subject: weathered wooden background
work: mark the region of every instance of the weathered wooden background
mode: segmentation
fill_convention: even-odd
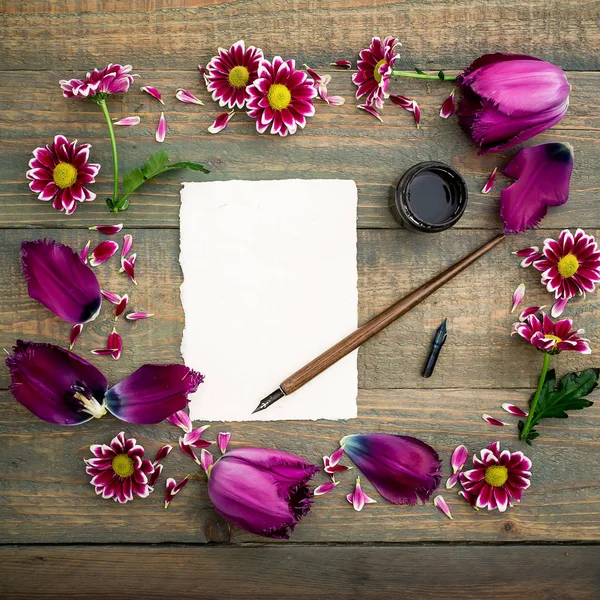
[[[493,236],[501,227],[498,212],[499,191],[508,181],[501,176],[489,197],[478,193],[492,168],[506,165],[514,151],[479,158],[452,118],[444,121],[436,115],[452,84],[393,81],[392,90],[416,98],[423,112],[423,127],[417,131],[408,112],[386,105],[383,125],[357,109],[349,72],[329,70],[330,60],[355,57],[374,35],[397,35],[404,44],[399,68],[459,71],[485,51],[527,52],[565,67],[573,88],[569,112],[560,124],[534,141],[566,140],[575,146],[576,164],[568,204],[552,211],[539,231],[512,238],[360,350],[359,419],[351,421],[229,424],[234,445],[262,445],[289,450],[317,462],[347,433],[377,431],[417,435],[439,449],[448,475],[450,450],[462,442],[473,452],[497,439],[512,449],[521,449],[514,427],[492,428],[480,419],[484,411],[501,417],[502,402],[525,403],[535,383],[541,356],[510,336],[510,294],[524,280],[530,302],[550,303],[534,272],[520,270],[512,251],[555,235],[566,226],[599,234],[600,142],[600,2],[592,0],[251,1],[199,0],[1,1],[0,78],[0,347],[9,348],[18,337],[64,344],[70,328],[27,296],[19,262],[20,241],[48,236],[78,248],[102,237],[86,229],[92,224],[124,221],[138,252],[138,288],[117,274],[115,260],[97,269],[102,286],[131,296],[133,307],[157,313],[151,321],[119,324],[125,347],[120,362],[87,354],[102,345],[113,324],[109,308],[85,330],[76,348],[116,381],[143,363],[177,361],[183,320],[179,297],[178,214],[180,181],[205,179],[205,175],[170,173],[132,197],[132,208],[115,219],[101,200],[111,193],[110,148],[102,116],[95,104],[63,98],[57,82],[111,62],[132,63],[142,83],[161,89],[169,133],[164,145],[173,160],[196,160],[211,168],[210,179],[343,177],[355,179],[359,188],[359,317],[361,322]],[[525,450],[534,462],[532,486],[521,504],[504,514],[475,512],[451,492],[445,493],[455,518],[450,522],[431,506],[397,507],[382,501],[356,515],[343,497],[352,487],[352,476],[318,503],[287,544],[271,544],[230,527],[210,508],[203,476],[187,458],[174,451],[165,462],[166,476],[192,475],[192,481],[165,512],[162,507],[163,484],[150,499],[121,506],[96,498],[81,462],[91,443],[106,442],[123,428],[151,451],[178,438],[173,426],[134,427],[106,418],[74,429],[43,424],[12,400],[6,368],[0,369],[0,596],[10,598],[265,597],[397,597],[402,592],[418,598],[597,598],[600,530],[600,413],[596,406],[565,421],[548,422],[534,448]],[[239,114],[222,134],[213,137],[205,130],[220,111],[201,84],[196,66],[207,62],[217,49],[241,38],[264,49],[266,56],[280,54],[334,75],[330,90],[347,98],[344,107],[318,106],[305,131],[286,139],[257,135],[251,122]],[[467,181],[471,198],[467,213],[455,229],[432,238],[400,230],[387,210],[393,186],[404,169],[422,160],[442,160],[460,169]],[[95,188],[99,198],[68,218],[35,199],[24,177],[31,151],[58,133],[93,144],[92,159],[104,165]],[[162,106],[139,91],[137,82],[128,95],[108,101],[114,117],[139,114],[141,125],[117,131],[122,170],[138,166],[158,147],[153,136]],[[600,349],[600,298],[595,293],[567,310]],[[447,316],[450,335],[433,378],[424,381],[419,375],[433,330]],[[554,362],[559,372],[599,365],[596,357],[560,355]],[[182,105],[173,96],[180,86],[203,98],[207,106]]]

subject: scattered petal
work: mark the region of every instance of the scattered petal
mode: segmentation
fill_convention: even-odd
[[[444,498],[440,495],[435,497],[433,502],[436,508],[437,508],[446,515],[449,519],[453,520],[449,507]]]
[[[202,439],[203,434],[210,426],[206,424],[205,426],[198,428],[191,430],[193,431],[186,432],[183,438],[183,443],[188,446],[196,448],[206,448],[210,446],[212,442]]]
[[[456,447],[452,454],[451,460],[451,464],[454,474],[461,470],[468,458],[468,451],[465,445],[460,445]]]
[[[104,263],[112,257],[117,251],[119,247],[116,241],[106,240],[96,246],[89,256],[89,263],[91,267],[96,267]]]
[[[519,320],[521,321],[525,321],[530,315],[535,314],[542,311],[545,307],[546,306],[532,306],[534,307],[529,307],[523,310],[519,316]]]
[[[85,264],[87,264],[88,260],[88,256],[91,243],[91,240],[88,240],[87,244],[85,246],[81,251],[79,256],[80,256],[81,261]]]
[[[92,354],[100,356],[108,355],[112,355],[116,352],[116,348],[103,348],[101,349],[95,349],[90,351]]]
[[[516,309],[522,302],[524,298],[525,294],[525,290],[526,288],[525,283],[521,283],[515,290],[513,294],[512,301],[512,306],[511,313],[513,313]]]
[[[180,101],[184,103],[190,103],[204,106],[204,103],[193,94],[185,89],[179,88],[176,93],[176,98]]]
[[[113,304],[117,305],[121,302],[121,298],[122,297],[117,294],[103,290],[101,290],[101,293],[107,300]]]
[[[336,473],[343,472],[349,470],[351,467],[346,466],[338,464],[332,465],[331,462],[330,457],[324,455],[323,459],[324,467],[324,471],[328,474],[333,478]]]
[[[136,254],[132,254],[129,259],[122,259],[122,266],[123,270],[134,284],[137,285],[137,282],[135,278],[134,269]]]
[[[340,482],[333,480],[328,482],[327,482],[316,487],[313,491],[313,496],[319,496],[327,494],[333,490]]]
[[[97,225],[89,227],[89,230],[94,230],[99,232],[105,235],[113,235],[120,232],[123,228],[123,223],[113,225]]]
[[[495,182],[497,170],[497,167],[495,167],[482,189],[482,194],[488,194],[492,189]]]
[[[157,129],[155,137],[156,141],[160,143],[164,142],[166,136],[167,128],[166,124],[166,120],[164,116],[164,112],[161,112]]]
[[[155,458],[155,463],[161,461],[168,456],[171,452],[173,448],[171,445],[167,444],[167,445],[162,446],[158,451]]]
[[[454,113],[455,105],[455,89],[450,94],[444,101],[441,107],[440,112],[440,117],[446,119],[450,117]]]
[[[337,60],[337,61],[330,63],[329,62],[330,66],[335,66],[339,67],[348,68],[348,69],[352,67],[352,65],[351,61],[347,60]]]
[[[344,448],[340,446],[340,448],[330,455],[329,460],[331,466],[336,466],[339,462],[343,456],[344,452]]]
[[[121,254],[121,258],[124,259],[129,253],[132,247],[133,243],[133,238],[131,234],[126,234],[123,239],[123,242]]]
[[[74,346],[83,328],[83,324],[75,324],[72,328],[70,333],[69,340],[69,349],[71,350]]]
[[[133,126],[137,125],[141,122],[141,118],[138,116],[128,116],[130,117],[125,117],[117,121],[113,122],[113,125],[120,126]]]
[[[214,460],[212,455],[209,451],[202,447],[201,454],[200,463],[203,469],[208,476],[212,467],[214,463]]]
[[[410,112],[413,112],[414,108],[413,104],[413,100],[405,96],[401,95],[396,95],[392,94],[388,97],[393,103],[401,107]]]
[[[558,298],[553,305],[551,311],[551,316],[554,318],[561,316],[565,309],[567,305],[570,298]]]
[[[222,113],[218,116],[211,126],[209,126],[208,131],[213,134],[216,134],[224,130],[227,126],[230,120],[234,114],[234,110],[228,112]]]
[[[487,414],[483,414],[482,416],[483,420],[487,422],[489,424],[495,426],[504,426],[507,424]]]
[[[133,320],[131,321],[146,319],[155,316],[153,313],[141,312],[132,312],[134,313],[130,313],[124,317],[128,320]]]
[[[413,100],[413,108],[414,118],[417,129],[420,129],[421,121],[421,112],[419,107],[416,101]]]
[[[502,406],[503,410],[513,415],[520,417],[527,417],[528,413],[524,411],[524,410],[517,406],[509,403],[503,403]]]
[[[198,464],[200,465],[200,461],[196,455],[192,447],[184,443],[183,438],[179,437],[179,447],[182,452],[191,458]]]
[[[362,105],[357,105],[357,108],[363,110],[367,112],[376,118],[381,122],[383,122],[383,121],[381,117],[377,111],[371,106],[367,104],[360,104]]]
[[[156,88],[149,86],[143,86],[145,87],[140,87],[140,90],[150,95],[156,99],[164,105],[164,100],[163,102],[161,94]]]
[[[190,418],[188,414],[183,410],[179,410],[166,418],[168,422],[182,429],[185,433],[192,431],[192,423]]]
[[[228,445],[231,437],[231,433],[227,432],[219,432],[217,438],[217,443],[221,454],[225,454]]]
[[[351,503],[356,511],[361,511],[365,504],[377,503],[376,501],[368,496],[362,489],[360,483],[360,477],[357,477],[354,492],[347,495],[346,497],[349,503]]]
[[[167,509],[176,494],[180,492],[185,486],[188,482],[190,476],[187,476],[178,482],[177,482],[172,478],[168,478],[166,484],[166,494],[165,499],[164,508]]]
[[[460,471],[454,473],[449,477],[447,478],[446,483],[446,489],[451,489],[455,486],[459,479]]]
[[[129,299],[127,294],[124,294],[115,309],[115,321],[124,312],[127,306]]]
[[[108,336],[107,348],[112,348],[113,352],[111,355],[114,360],[118,360],[120,358],[122,350],[122,339],[121,337],[113,327],[113,331]]]
[[[150,488],[154,488],[155,485],[159,478],[162,473],[163,469],[164,468],[162,464],[156,464],[155,462],[154,467],[154,472],[150,476],[148,480],[148,484]]]
[[[520,257],[524,257],[524,260],[520,264],[521,267],[525,268],[532,265],[536,261],[543,258],[543,254],[539,250],[538,246],[533,246],[511,253]]]

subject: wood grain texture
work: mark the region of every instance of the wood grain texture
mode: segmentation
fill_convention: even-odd
[[[179,227],[180,182],[234,179],[329,178],[355,179],[359,193],[358,226],[372,228],[399,228],[389,211],[394,187],[403,172],[419,161],[438,160],[452,165],[466,178],[470,198],[466,213],[456,227],[498,230],[501,226],[498,210],[500,190],[511,182],[501,175],[489,196],[479,193],[494,167],[503,168],[516,151],[480,157],[460,129],[454,117],[445,120],[438,117],[440,105],[451,89],[451,83],[403,81],[392,82],[392,90],[415,98],[422,108],[423,126],[417,131],[411,114],[389,102],[383,111],[384,124],[358,109],[349,71],[334,71],[329,91],[346,97],[346,105],[334,108],[321,103],[304,131],[284,139],[257,134],[253,123],[245,115],[237,114],[226,131],[212,136],[206,129],[221,110],[210,98],[195,71],[140,71],[142,77],[125,97],[108,101],[114,118],[137,114],[143,121],[136,127],[117,129],[121,172],[141,165],[150,154],[164,146],[173,161],[192,160],[205,164],[211,171],[209,176],[188,171],[167,174],[145,185],[140,193],[133,194],[131,208],[115,218],[108,211],[103,199],[112,194],[112,162],[106,128],[100,109],[91,102],[63,98],[57,82],[69,74],[59,69],[50,72],[0,73],[0,131],[3,138],[0,153],[3,175],[0,181],[0,203],[3,212],[0,227],[86,227],[92,223],[125,221],[128,227]],[[598,95],[600,73],[568,73],[573,88],[569,112],[555,128],[527,143],[562,141],[574,144],[576,159],[568,204],[550,210],[543,227],[597,226],[600,177],[596,165],[600,163],[600,101]],[[96,201],[81,207],[70,218],[37,199],[28,187],[25,175],[33,148],[50,142],[57,132],[93,144],[91,159],[103,165],[93,190],[99,195]],[[205,107],[181,104],[173,97],[178,87],[188,88],[205,101]],[[164,108],[169,131],[164,145],[155,142],[154,135],[160,112]],[[144,84],[157,86],[165,97],[165,108],[138,88]],[[328,63],[322,61],[311,66],[320,67]]]
[[[366,480],[362,482],[367,493],[379,501],[357,514],[344,497],[352,490],[356,471],[343,472],[336,490],[316,500],[312,510],[296,529],[290,543],[389,542],[567,542],[600,540],[600,442],[597,435],[600,415],[596,405],[565,420],[550,420],[542,426],[542,435],[531,449],[517,439],[516,418],[504,415],[511,427],[493,428],[480,419],[483,412],[502,416],[502,402],[523,403],[524,390],[360,390],[358,419],[338,422],[329,421],[214,423],[205,437],[214,441],[219,430],[232,432],[232,447],[259,446],[290,451],[321,465],[321,457],[334,451],[343,435],[369,431],[414,435],[435,447],[443,461],[442,474],[448,476],[450,453],[460,443],[466,444],[472,454],[495,440],[514,451],[520,449],[533,460],[532,485],[519,504],[505,513],[475,511],[452,491],[441,490],[451,508],[455,520],[449,520],[429,503],[424,506],[395,506],[383,500]],[[149,543],[266,542],[229,525],[215,513],[208,499],[204,473],[176,448],[164,462],[164,473],[150,498],[121,505],[97,497],[85,472],[83,458],[90,457],[89,444],[106,443],[121,430],[137,438],[151,456],[165,443],[177,444],[179,430],[171,425],[133,426],[108,417],[69,429],[43,423],[15,402],[9,392],[0,392],[0,442],[3,448],[0,469],[0,543]],[[180,478],[190,473],[191,481],[166,511],[162,508],[165,477]],[[326,482],[327,476],[322,472],[315,477],[315,484]]]
[[[190,62],[207,61],[219,46],[227,46],[240,38],[261,47],[268,56],[281,53],[303,62],[319,58],[325,62],[341,58],[352,58],[376,35],[396,35],[403,43],[403,67],[462,68],[475,57],[490,51],[510,51],[536,55],[573,69],[599,69],[598,55],[589,49],[597,48],[600,40],[600,4],[595,0],[574,1],[520,0],[509,2],[489,0],[483,4],[478,0],[389,0],[367,3],[356,0],[311,1],[307,0],[165,0],[120,2],[113,0],[99,4],[93,0],[71,0],[59,3],[35,0],[2,2],[3,29],[9,31],[0,44],[2,69],[45,69],[57,67],[87,70],[98,63],[119,62],[142,68],[154,68],[168,61],[171,68],[187,68]],[[44,40],[43,53],[39,44],[32,44],[31,40]]]
[[[539,271],[520,269],[519,259],[510,252],[541,241],[553,231],[508,237],[504,242],[417,307],[366,343],[359,352],[359,386],[365,388],[446,388],[450,387],[503,388],[535,387],[541,366],[541,355],[523,340],[509,336],[516,316],[509,313],[512,293],[520,282],[527,282],[527,305],[551,304],[551,297],[539,282]],[[179,349],[184,320],[179,293],[182,276],[178,260],[179,236],[177,230],[139,230],[134,233],[134,249],[137,253],[136,274],[139,285],[134,287],[124,275],[118,275],[118,258],[114,257],[96,270],[102,288],[121,294],[129,292],[131,309],[155,313],[156,317],[134,323],[120,319],[116,325],[124,340],[123,354],[119,362],[89,354],[92,349],[106,347],[106,340],[114,325],[112,305],[104,301],[101,316],[85,327],[75,349],[106,371],[111,381],[116,381],[146,362],[170,362],[180,360]],[[363,324],[401,297],[421,285],[493,237],[489,231],[450,230],[436,235],[434,246],[430,237],[401,230],[360,230],[358,237],[359,301],[359,324]],[[90,239],[98,242],[104,236],[90,231],[49,229],[42,232],[0,230],[0,347],[10,348],[17,337],[65,345],[71,327],[28,296],[19,260],[21,240],[38,239],[43,235],[79,249]],[[586,300],[576,299],[568,309],[577,326],[586,328],[593,347],[600,347],[600,332],[597,326],[600,309],[600,295],[591,293]],[[444,318],[448,319],[448,339],[432,378],[422,379],[421,374],[435,329]],[[551,362],[561,372],[599,365],[596,356],[565,352]],[[0,371],[0,387],[7,388],[8,372],[4,367]],[[294,340],[283,336],[275,343],[293,346]],[[328,349],[315,340],[315,356]],[[290,374],[304,365],[290,365]],[[314,298],[315,310],[319,310],[320,298]],[[281,382],[273,380],[273,389]]]
[[[115,600],[161,599],[169,597],[185,600],[215,598],[280,600],[290,598],[329,598],[334,600],[362,598],[369,600],[407,597],[431,600],[445,600],[449,598],[509,600],[528,597],[540,600],[595,600],[600,582],[597,566],[600,558],[600,546],[560,547],[475,547],[460,546],[433,548],[395,547],[320,547],[316,546],[267,548],[111,547],[84,546],[76,548],[46,547],[0,549],[0,574],[3,589],[12,600],[30,600],[40,598],[60,600]],[[90,570],[90,555],[95,568]]]

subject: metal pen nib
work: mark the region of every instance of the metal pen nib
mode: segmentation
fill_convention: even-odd
[[[277,401],[282,398],[285,394],[281,388],[278,388],[262,400],[252,414],[259,412],[267,408]]]
[[[446,326],[447,318],[443,321],[436,331],[432,343],[431,349],[424,369],[422,375],[425,379],[431,376],[435,367],[441,350],[447,338],[447,330]]]

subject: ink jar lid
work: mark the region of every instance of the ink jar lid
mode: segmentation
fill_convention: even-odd
[[[443,163],[430,161],[416,164],[404,173],[396,187],[395,194],[395,200],[391,207],[392,214],[396,220],[406,228],[422,232],[438,232],[446,230],[455,225],[462,216],[467,206],[468,196],[467,188],[463,178],[455,169]]]

